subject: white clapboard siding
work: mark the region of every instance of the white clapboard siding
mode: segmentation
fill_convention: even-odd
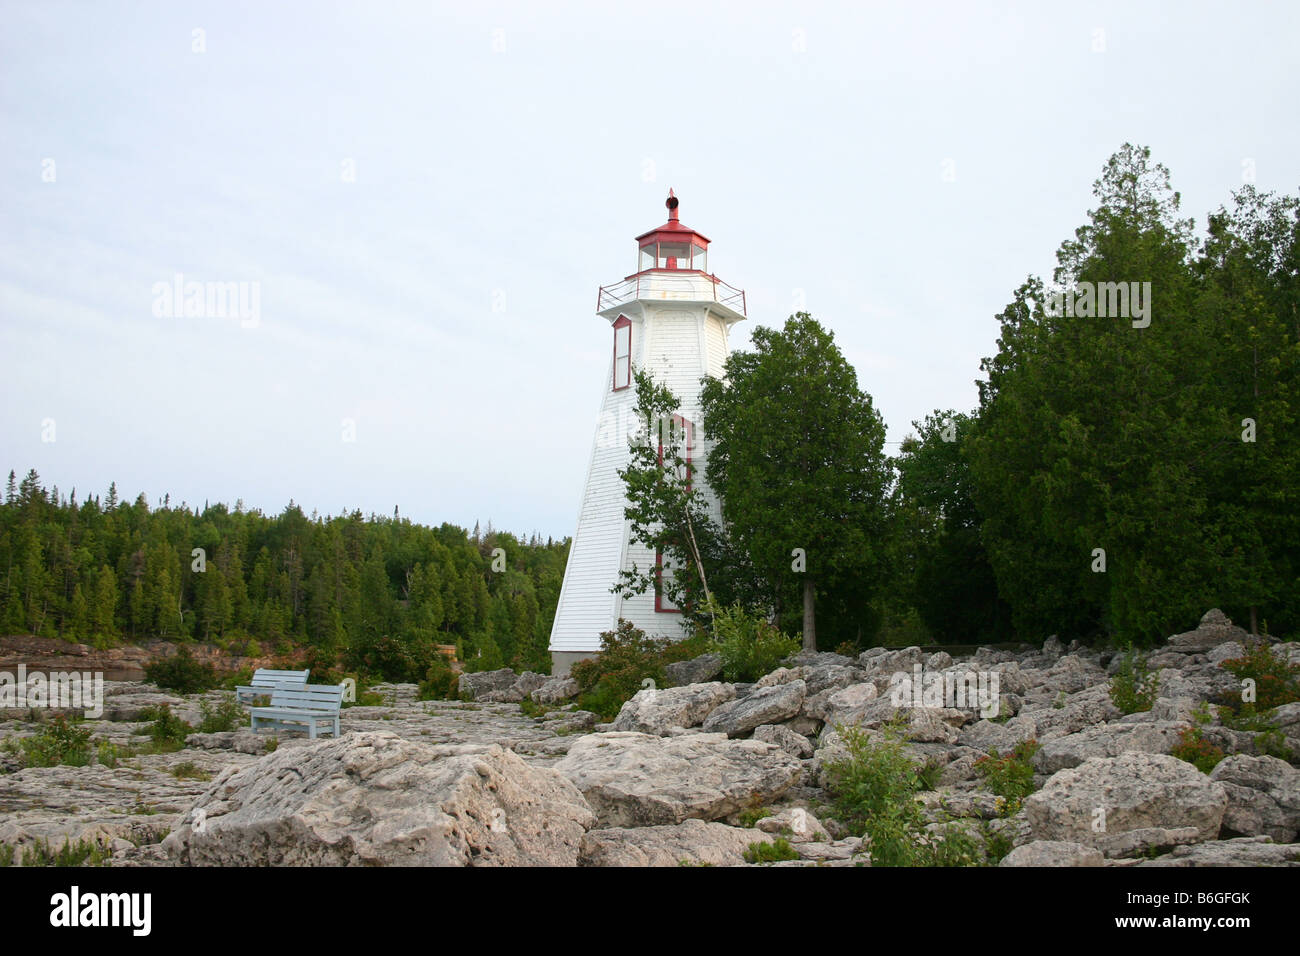
[[[635,388],[612,391],[613,357],[603,381],[601,406],[574,537],[554,619],[550,651],[587,653],[600,650],[599,634],[614,629],[621,617],[650,634],[675,639],[685,636],[681,614],[656,611],[653,590],[624,600],[611,592],[621,568],[653,568],[654,551],[630,541],[630,525],[623,516],[626,503],[623,484],[616,473],[628,464],[627,436],[634,425]],[[697,445],[694,455],[696,481],[703,487],[716,520],[720,512],[719,504],[703,483],[708,443],[700,427],[700,380],[705,374],[721,378],[727,353],[727,323],[704,303],[656,302],[649,296],[627,304],[622,313],[632,321],[632,358],[634,368],[651,370],[657,380],[669,386],[682,402],[681,413],[697,426]]]

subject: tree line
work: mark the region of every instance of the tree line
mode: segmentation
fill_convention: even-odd
[[[130,503],[120,500],[114,483],[103,498],[47,491],[34,469],[19,482],[11,471],[0,513],[0,631],[70,639],[103,647],[149,639],[211,641],[245,654],[286,654],[302,648],[317,669],[347,668],[392,679],[422,680],[440,645],[453,645],[470,670],[508,666],[549,670],[548,640],[568,550],[568,541],[525,539],[491,529],[421,526],[398,516],[308,516],[292,501],[278,516],[217,503],[203,508],[172,507],[168,498],[152,510],[143,494]]]
[[[756,329],[753,350],[730,355],[724,379],[703,381],[702,431],[711,448],[705,474],[722,503],[722,521],[714,522],[677,435],[659,425],[680,411],[672,393],[641,375],[637,383],[638,413],[644,426],[625,477],[635,534],[670,557],[672,576],[637,568],[618,583],[627,594],[661,586],[704,627],[717,604],[736,604],[775,619],[809,647],[890,642],[982,643],[1047,637],[1149,642],[1194,626],[1202,612],[1217,606],[1253,629],[1294,634],[1300,619],[1300,199],[1244,187],[1210,217],[1199,241],[1164,168],[1146,150],[1127,144],[1110,159],[1094,189],[1098,208],[1059,250],[1052,282],[1030,275],[1000,314],[996,353],[981,361],[976,408],[935,410],[888,457],[880,417],[830,333],[805,312],[790,317],[783,329]]]

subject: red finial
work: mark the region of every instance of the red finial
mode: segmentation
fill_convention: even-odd
[[[672,189],[670,188],[665,204],[669,211],[669,221],[678,221],[678,216],[677,209],[680,201],[675,197]]]

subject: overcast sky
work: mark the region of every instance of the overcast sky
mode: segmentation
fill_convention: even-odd
[[[597,288],[635,271],[635,236],[662,223],[668,186],[681,198],[681,220],[712,238],[711,269],[748,293],[749,321],[734,328],[733,348],[802,306],[831,329],[898,441],[932,408],[975,406],[979,359],[995,350],[996,315],[1028,273],[1051,274],[1056,247],[1084,222],[1103,163],[1125,141],[1150,145],[1200,227],[1251,169],[1259,188],[1294,193],[1300,181],[1300,3],[619,4],[41,2],[0,4],[0,467],[35,469],[63,492],[103,493],[114,479],[123,496],[235,502],[277,514],[292,497],[308,511],[401,513],[421,522],[475,524],[561,537],[572,534],[610,352],[609,325],[594,314]],[[158,289],[178,275],[202,283],[246,283],[260,295],[256,320],[159,314]]]

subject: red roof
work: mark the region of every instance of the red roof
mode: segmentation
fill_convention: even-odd
[[[663,241],[680,242],[694,240],[696,244],[706,248],[710,241],[704,236],[679,221],[677,210],[679,202],[671,188],[665,204],[669,211],[669,218],[668,222],[637,237],[638,246],[645,245],[650,241]]]

